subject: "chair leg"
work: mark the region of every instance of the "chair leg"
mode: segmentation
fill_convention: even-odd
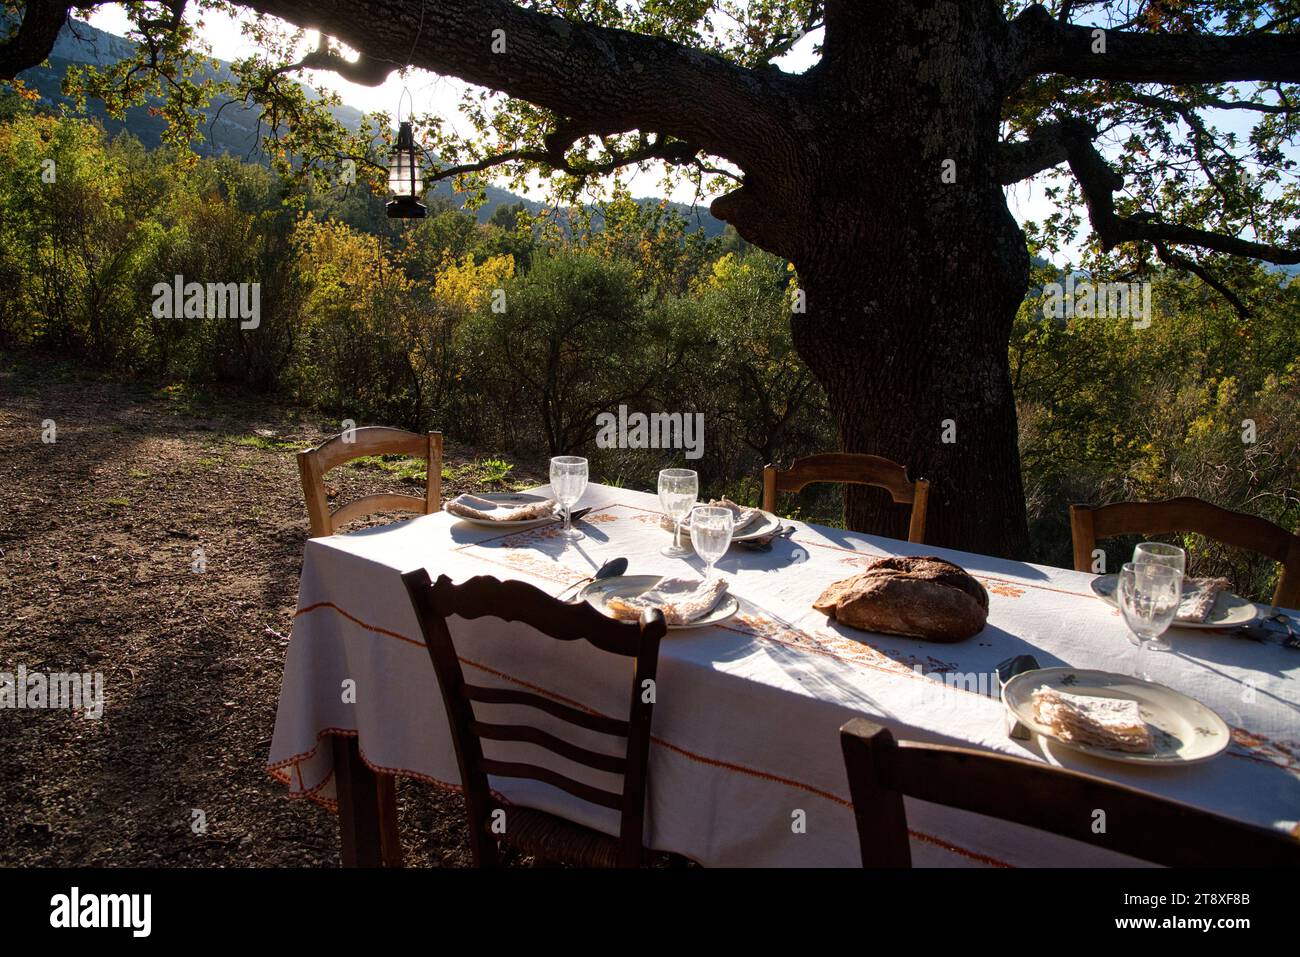
[[[465,794],[465,816],[469,821],[469,857],[474,867],[500,867],[500,850],[497,845],[497,836],[487,830],[487,822],[490,818],[490,807],[478,804],[469,794]]]
[[[396,816],[395,783],[392,776],[375,774],[362,760],[357,739],[353,736],[334,735],[333,750],[343,867],[400,867],[402,863]]]
[[[403,866],[402,851],[397,816],[396,791],[396,775],[375,774],[378,807],[381,853],[384,867],[399,868]]]

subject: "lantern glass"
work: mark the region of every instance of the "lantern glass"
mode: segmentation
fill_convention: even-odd
[[[390,155],[388,182],[389,191],[395,197],[416,197],[423,191],[422,170],[418,159],[412,152],[397,150]]]
[[[426,207],[417,200],[424,187],[418,149],[415,144],[410,121],[400,123],[397,141],[389,159],[388,187],[392,198],[386,205],[388,218],[423,218],[426,214]]]

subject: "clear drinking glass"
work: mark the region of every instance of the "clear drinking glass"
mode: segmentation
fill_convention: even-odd
[[[1176,546],[1158,542],[1144,542],[1135,547],[1132,560],[1136,564],[1147,563],[1165,565],[1178,570],[1181,574],[1186,575],[1186,554],[1184,550]]]
[[[564,527],[561,535],[567,540],[574,541],[585,538],[584,533],[571,527],[571,516],[572,506],[580,499],[585,490],[588,479],[588,461],[584,458],[573,456],[561,456],[550,459],[550,478],[553,495],[564,510]]]
[[[664,512],[675,524],[674,538],[672,544],[663,548],[660,554],[675,558],[687,558],[692,551],[681,543],[681,524],[695,504],[698,493],[698,474],[691,469],[671,468],[659,471],[658,484],[658,494],[660,505]]]
[[[712,577],[714,565],[729,548],[734,526],[734,515],[730,509],[710,506],[698,506],[690,511],[690,536],[695,551],[706,564],[706,577]]]
[[[1181,597],[1183,572],[1167,565],[1150,563],[1126,563],[1119,574],[1117,596],[1120,609],[1126,623],[1137,639],[1139,648],[1136,671],[1137,677],[1148,678],[1143,666],[1145,649],[1167,650],[1170,646],[1160,638],[1173,622]]]

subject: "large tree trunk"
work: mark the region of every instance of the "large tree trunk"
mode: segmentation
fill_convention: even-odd
[[[886,249],[873,249],[859,266],[846,254],[839,269],[818,270],[801,279],[808,291],[808,316],[796,318],[795,335],[799,350],[826,389],[845,451],[879,454],[908,466],[910,476],[931,481],[926,542],[1008,556],[1027,558],[1028,539],[1017,442],[1015,410],[1007,363],[1007,336],[1025,281],[974,271],[950,243],[937,242],[929,247],[887,257]],[[905,539],[908,513],[880,489],[846,488],[846,524],[851,528]]]
[[[994,66],[1006,26],[992,6],[915,4],[842,6],[840,16],[853,21],[811,76],[816,94],[805,135],[817,148],[774,156],[784,165],[748,174],[743,188],[714,202],[714,210],[759,245],[782,252],[796,264],[808,309],[792,316],[795,345],[828,393],[844,450],[888,456],[932,483],[926,542],[1007,556],[1027,557],[1028,540],[1007,349],[1012,320],[1028,286],[1028,256],[1023,235],[1007,209],[998,171],[1000,73]],[[846,523],[856,529],[905,538],[906,514],[879,491],[851,487],[846,496]]]

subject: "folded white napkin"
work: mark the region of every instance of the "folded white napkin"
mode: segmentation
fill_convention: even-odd
[[[742,532],[763,514],[761,509],[744,507],[725,497],[705,503],[709,506],[727,508],[733,512],[733,536]],[[666,513],[661,519],[661,527],[670,531],[675,530],[675,523]],[[682,522],[682,531],[689,531],[690,525],[689,514]]]
[[[611,597],[606,604],[616,617],[622,619],[638,619],[646,608],[657,608],[661,610],[667,623],[671,625],[689,624],[712,611],[727,591],[727,582],[720,577],[702,580],[676,577],[664,577],[650,590],[631,598]]]
[[[492,522],[514,522],[553,517],[555,510],[555,501],[550,499],[516,506],[489,500],[465,493],[447,502],[446,509],[449,513],[462,517]]]
[[[1219,595],[1231,588],[1230,580],[1224,578],[1202,579],[1184,579],[1182,597],[1175,617],[1176,621],[1205,623],[1212,613]]]
[[[1043,685],[1032,693],[1034,716],[1038,722],[1049,727],[1061,739],[1087,745],[1133,753],[1150,753],[1154,751],[1154,741],[1150,730],[1141,716],[1138,702],[1131,699],[1076,695]]]

